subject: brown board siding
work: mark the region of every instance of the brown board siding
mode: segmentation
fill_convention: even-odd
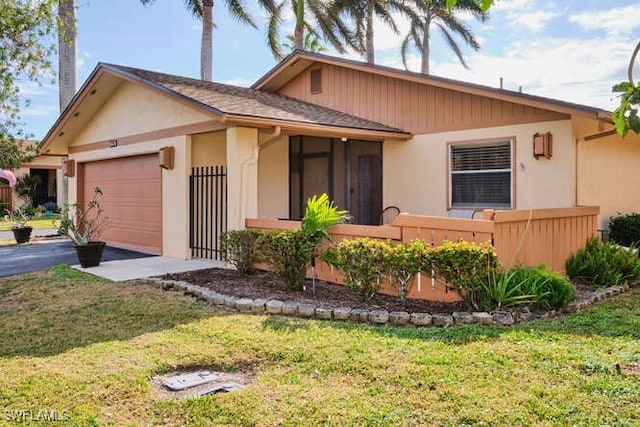
[[[334,65],[325,64],[322,68],[322,90],[318,93],[310,94],[310,69],[306,70],[280,89],[278,93],[402,129],[415,134],[421,134],[479,128],[568,119],[569,115],[449,89],[440,88],[387,76],[376,75]]]

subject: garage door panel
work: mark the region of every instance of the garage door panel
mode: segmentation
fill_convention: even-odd
[[[101,203],[108,221],[108,225],[102,236],[109,244],[160,253],[162,248],[161,193],[161,171],[158,166],[157,155],[150,155],[120,158],[86,163],[84,165],[84,201],[90,200],[93,195],[93,190],[97,185],[104,192]]]

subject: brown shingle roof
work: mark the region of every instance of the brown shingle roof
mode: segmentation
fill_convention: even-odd
[[[402,130],[317,105],[302,101],[282,95],[259,90],[194,79],[123,66],[108,64],[101,64],[101,66],[116,72],[139,78],[145,83],[154,85],[201,104],[211,110],[223,115],[245,116],[251,118],[279,119],[284,121],[386,132],[408,133]]]

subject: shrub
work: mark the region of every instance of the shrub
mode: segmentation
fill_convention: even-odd
[[[370,300],[380,288],[382,275],[384,270],[385,249],[389,246],[384,242],[367,238],[358,238],[353,240],[344,240],[334,247],[328,249],[323,255],[322,259],[333,265],[343,273],[348,287],[359,294],[364,301]]]
[[[311,259],[315,246],[301,230],[274,230],[262,234],[256,241],[257,246],[260,253],[273,268],[275,273],[287,286],[291,290],[303,290],[307,266]]]
[[[327,228],[345,220],[349,216],[347,210],[338,210],[333,201],[330,201],[326,193],[319,196],[315,195],[308,200],[305,209],[305,213],[301,223],[302,230],[309,239],[318,244],[324,239],[328,239],[329,235],[327,231]]]
[[[46,202],[42,205],[45,210],[54,211],[58,211],[59,208],[58,207],[57,203],[52,201],[47,201],[49,202]]]
[[[388,242],[383,249],[383,274],[388,280],[390,285],[398,290],[398,295],[402,302],[406,305],[406,299],[415,275],[422,271],[426,268],[430,268],[429,254],[430,248],[428,244],[422,240],[415,240],[406,245],[402,243],[395,244]]]
[[[527,292],[525,285],[532,278],[527,276],[522,277],[518,270],[510,270],[508,271],[491,273],[479,291],[477,297],[477,302],[479,307],[485,310],[491,310],[530,304],[536,301],[536,295]]]
[[[497,256],[494,251],[492,245],[488,242],[482,244],[470,243],[464,241],[456,242],[446,241],[441,245],[432,249],[432,262],[436,277],[443,279],[446,286],[456,291],[461,297],[469,302],[474,308],[478,309],[478,297],[490,276],[490,274],[494,274],[498,261]],[[425,273],[432,274],[428,269]]]
[[[609,218],[609,236],[611,240],[623,246],[640,245],[640,214],[636,213],[624,215]]]
[[[570,256],[566,262],[566,271],[570,279],[586,281],[597,287],[620,285],[626,284],[633,280],[640,278],[640,264],[636,251],[635,244],[628,250],[619,246],[612,242],[602,243],[598,238],[592,238],[587,241],[586,246]]]
[[[483,304],[491,309],[495,308],[526,304],[545,309],[557,309],[566,307],[575,297],[576,290],[574,285],[564,276],[547,268],[543,265],[533,267],[518,267],[498,274],[498,280],[494,281],[498,285],[491,289],[493,283],[489,280],[487,292],[483,296]]]
[[[252,264],[259,260],[258,253],[256,249],[256,241],[262,233],[257,230],[247,229],[245,230],[234,230],[221,234],[220,238],[221,250],[225,257],[225,259],[235,267],[240,274],[249,274],[253,272]]]

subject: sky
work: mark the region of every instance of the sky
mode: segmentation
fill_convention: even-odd
[[[502,76],[504,88],[610,110],[615,108],[617,99],[610,89],[614,84],[625,80],[630,57],[636,44],[640,39],[640,0],[498,0],[490,12],[490,19],[483,24],[467,16],[460,15],[482,44],[479,52],[463,47],[468,70],[461,65],[437,30],[432,29],[431,74],[498,88]],[[78,29],[77,84],[79,89],[99,62],[119,64],[199,79],[201,23],[188,13],[182,0],[159,0],[147,7],[134,0],[77,0]],[[259,26],[258,30],[237,22],[227,13],[225,0],[216,0],[215,12],[213,81],[248,87],[277,64],[266,44],[265,27],[266,19],[254,2],[246,0],[246,4]],[[21,91],[31,104],[21,110],[26,132],[38,140],[44,137],[59,115],[57,85],[46,83],[41,86],[28,82],[21,82]],[[400,35],[395,34],[380,22],[375,27],[376,64],[404,69],[400,53],[400,46],[408,25],[399,21]],[[293,33],[293,17],[290,13],[280,30],[282,37]],[[410,71],[419,71],[420,57],[414,51],[409,60]],[[635,65],[636,80],[640,79],[640,58]],[[350,53],[344,57],[361,60],[358,55]],[[337,55],[335,51],[327,48],[326,54]]]

